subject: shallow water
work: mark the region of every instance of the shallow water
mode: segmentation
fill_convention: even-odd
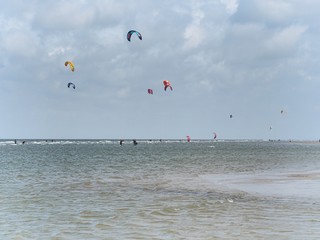
[[[200,141],[188,143],[177,141],[139,141],[137,147],[127,140],[121,147],[117,141],[98,140],[84,141],[60,141],[48,142],[36,140],[15,144],[11,141],[0,141],[0,239],[272,239],[317,239],[320,234],[320,203],[319,199],[320,167],[320,144],[312,143],[256,142],[220,142]]]

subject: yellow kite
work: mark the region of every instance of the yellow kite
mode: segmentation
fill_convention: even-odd
[[[70,61],[66,61],[65,64],[65,66],[68,66],[69,63],[69,66],[72,72],[73,71],[74,73],[74,64]]]

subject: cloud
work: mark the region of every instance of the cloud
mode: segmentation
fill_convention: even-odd
[[[202,20],[204,19],[205,15],[203,11],[197,7],[197,9],[193,10],[192,10],[191,14],[192,18],[192,22],[185,28],[184,34],[184,38],[186,41],[184,45],[184,49],[189,49],[196,48],[201,44],[205,37],[205,30],[201,23]]]
[[[205,32],[203,28],[197,24],[190,24],[186,29],[184,33],[184,37],[186,40],[184,47],[186,49],[190,49],[198,47],[202,42],[204,38],[204,32]]]
[[[225,5],[226,10],[228,14],[232,15],[233,14],[238,10],[238,6],[239,6],[238,0],[220,0],[221,3]]]
[[[258,14],[261,14],[261,17],[273,22],[281,22],[286,21],[293,16],[294,12],[293,2],[291,1],[285,1],[269,0],[267,1],[255,1],[255,6],[258,11]]]
[[[88,27],[93,24],[95,17],[95,9],[91,6],[87,4],[73,4],[75,2],[67,1],[63,3],[63,7],[61,7],[61,3],[53,3],[50,8],[50,12],[45,10],[46,5],[42,4],[40,6],[41,11],[36,11],[33,23],[40,28],[45,28],[49,30],[75,30],[81,28]]]
[[[51,57],[59,55],[62,55],[66,52],[72,48],[68,47],[64,48],[66,47],[55,47],[54,49],[48,52],[48,56]]]
[[[193,129],[196,121],[204,123],[198,126],[200,139],[213,127],[229,137],[254,136],[258,134],[249,131],[251,125],[257,124],[252,119],[271,122],[270,116],[271,106],[286,105],[293,110],[299,99],[306,105],[320,105],[319,101],[309,101],[308,96],[317,96],[320,56],[318,23],[320,19],[316,10],[320,3],[312,0],[302,3],[296,0],[284,1],[263,0],[241,1],[230,0],[180,1],[117,0],[75,1],[48,0],[27,2],[13,0],[1,3],[2,11],[0,15],[0,83],[0,102],[7,102],[6,113],[19,117],[29,106],[34,106],[24,118],[30,122],[42,114],[48,125],[47,133],[77,136],[82,134],[56,124],[55,116],[61,116],[66,123],[76,117],[86,119],[82,124],[89,123],[110,122],[109,127],[102,124],[95,129],[107,128],[104,136],[99,130],[86,131],[82,136],[118,137],[120,131],[129,135],[139,133],[145,137],[153,137],[143,128],[147,124],[153,136],[164,134],[157,126],[170,125],[170,131],[166,129],[168,137],[186,136],[185,131]],[[243,126],[237,133],[227,124],[223,115],[227,116],[234,109],[238,110],[237,116],[243,115]],[[126,41],[126,32],[131,29],[135,29],[142,33],[143,40]],[[65,60],[72,60],[77,67],[73,74],[64,67]],[[163,79],[169,79],[174,90],[169,92],[163,92]],[[128,124],[117,125],[120,119],[128,119],[136,124],[134,129]],[[76,84],[76,91],[71,91],[65,86],[70,80]],[[10,126],[10,120],[0,120],[0,126]],[[74,129],[83,129],[87,127],[76,121]],[[265,109],[251,117],[252,109]],[[42,133],[35,124],[30,132]],[[154,96],[147,95],[147,88],[154,89]],[[20,125],[16,125],[14,131],[19,132]],[[28,104],[19,106],[27,98]],[[296,130],[297,125],[288,125]],[[10,136],[10,130],[0,129],[6,131]],[[261,137],[267,136],[261,131]]]
[[[0,29],[1,35],[0,39],[2,48],[7,54],[7,56],[13,55],[23,57],[34,57],[37,53],[40,40],[37,34],[31,30],[31,28],[29,24],[23,21],[16,19],[3,19],[3,17],[0,21]]]
[[[301,39],[302,35],[306,32],[307,28],[307,27],[303,26],[299,26],[293,25],[294,26],[289,26],[279,31],[274,32],[273,36],[266,42],[266,47],[267,47],[269,51],[276,52],[285,52],[296,49],[298,41]]]

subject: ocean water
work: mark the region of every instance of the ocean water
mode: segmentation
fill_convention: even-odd
[[[53,141],[29,140],[24,144],[20,141],[16,144],[9,140],[1,140],[0,148],[0,239],[153,239],[320,239],[320,143],[308,142],[218,141],[195,141],[188,143],[184,141],[139,141],[136,147],[128,140],[121,146],[116,140],[57,140]]]

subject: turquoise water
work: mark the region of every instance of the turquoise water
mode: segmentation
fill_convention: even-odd
[[[138,145],[134,146],[131,141],[125,141],[121,147],[118,141],[99,140],[81,141],[68,140],[49,142],[31,139],[24,144],[2,140],[0,146],[0,239],[272,239],[317,239],[320,235],[320,203],[319,199],[320,167],[320,143],[248,142],[227,142],[197,141],[188,143],[184,141],[138,141]]]

